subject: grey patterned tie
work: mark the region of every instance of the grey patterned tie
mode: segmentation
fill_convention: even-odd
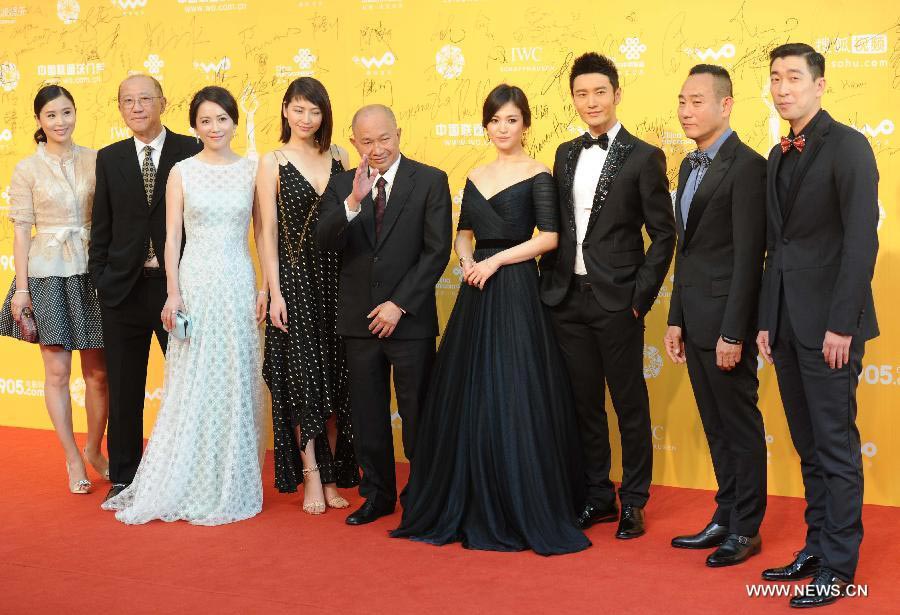
[[[142,174],[148,207],[152,204],[152,199],[155,185],[156,169],[153,164],[152,157],[152,147],[146,144],[142,151],[144,155],[142,166]],[[145,262],[151,261],[156,255],[155,251],[153,247],[152,240],[148,240],[147,256]]]

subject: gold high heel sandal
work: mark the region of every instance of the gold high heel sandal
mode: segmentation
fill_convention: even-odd
[[[302,506],[303,511],[312,515],[319,515],[324,513],[326,509],[326,504],[322,501],[316,501],[309,503],[304,503]],[[302,471],[304,486],[304,500],[306,495],[306,482],[311,474],[320,472],[318,466],[315,466],[311,468],[304,468]]]
[[[72,494],[90,494],[92,487],[92,483],[87,479],[81,479],[73,482],[71,475],[70,467],[68,462],[65,463],[69,481],[69,489]]]
[[[103,460],[104,464],[97,464],[94,459],[89,456],[85,447],[82,451],[90,464],[100,475],[104,479],[108,481],[110,480],[109,463],[107,459],[102,454],[98,452],[99,457]]]

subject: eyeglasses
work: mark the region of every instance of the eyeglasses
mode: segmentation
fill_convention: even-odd
[[[140,103],[141,108],[151,105],[154,100],[164,98],[160,96],[143,96],[136,99],[128,97],[118,100],[121,107],[127,110],[132,109],[136,103]]]

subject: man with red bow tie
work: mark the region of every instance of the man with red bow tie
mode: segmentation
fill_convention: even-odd
[[[758,345],[761,354],[774,366],[793,443],[800,457],[806,497],[807,542],[790,565],[763,571],[764,580],[783,581],[813,577],[808,592],[791,598],[791,607],[819,606],[833,602],[844,593],[825,590],[853,583],[862,535],[863,476],[859,432],[856,425],[856,392],[866,341],[879,335],[871,287],[878,247],[877,167],[872,149],[865,137],[849,126],[837,122],[820,107],[825,87],[825,58],[807,44],[792,43],[776,47],[770,54],[770,91],[779,114],[790,123],[790,134],[769,152],[767,186],[767,253],[761,293]]]

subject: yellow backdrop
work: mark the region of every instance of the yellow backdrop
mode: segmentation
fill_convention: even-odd
[[[329,88],[335,111],[336,141],[347,147],[350,114],[363,103],[378,102],[393,106],[402,127],[404,154],[447,170],[457,213],[466,171],[493,155],[479,124],[483,96],[500,81],[520,85],[530,97],[534,121],[527,146],[536,157],[550,164],[557,144],[582,130],[570,101],[567,76],[572,57],[591,49],[608,55],[618,63],[624,93],[619,116],[630,131],[666,150],[670,177],[674,180],[681,157],[694,146],[684,138],[676,118],[676,95],[689,67],[698,62],[719,63],[731,70],[735,86],[733,125],[743,140],[765,155],[785,128],[772,107],[767,88],[768,49],[788,41],[807,41],[826,55],[828,88],[824,104],[838,120],[853,125],[870,139],[881,171],[881,246],[874,283],[882,336],[868,345],[859,392],[867,502],[900,505],[898,419],[894,413],[900,399],[900,315],[893,311],[900,251],[898,145],[893,117],[900,105],[900,26],[888,0],[848,4],[801,0],[789,4],[766,0],[726,3],[701,0],[685,4],[659,0],[611,5],[590,0],[246,0],[0,0],[0,207],[0,284],[5,292],[13,276],[12,229],[6,219],[9,175],[17,160],[33,151],[32,97],[44,82],[62,83],[74,93],[78,107],[77,143],[98,148],[129,135],[115,107],[116,84],[131,71],[151,73],[162,83],[170,104],[163,121],[175,131],[187,132],[187,102],[194,91],[206,84],[223,84],[240,99],[242,115],[236,150],[254,157],[277,146],[280,98],[289,80],[304,75],[316,76]],[[662,343],[672,283],[669,277],[647,322],[644,373],[651,391],[655,483],[711,489],[716,484],[686,372],[663,357]],[[37,348],[6,338],[0,341],[0,424],[50,428],[42,400],[42,369]],[[769,493],[802,496],[798,459],[792,447],[771,366],[762,366],[760,391],[769,451]],[[145,429],[149,435],[159,406],[163,359],[154,349],[146,398]],[[440,315],[445,322],[455,297],[460,275],[452,260],[438,286]],[[84,386],[75,368],[72,388],[77,428],[83,429]]]

